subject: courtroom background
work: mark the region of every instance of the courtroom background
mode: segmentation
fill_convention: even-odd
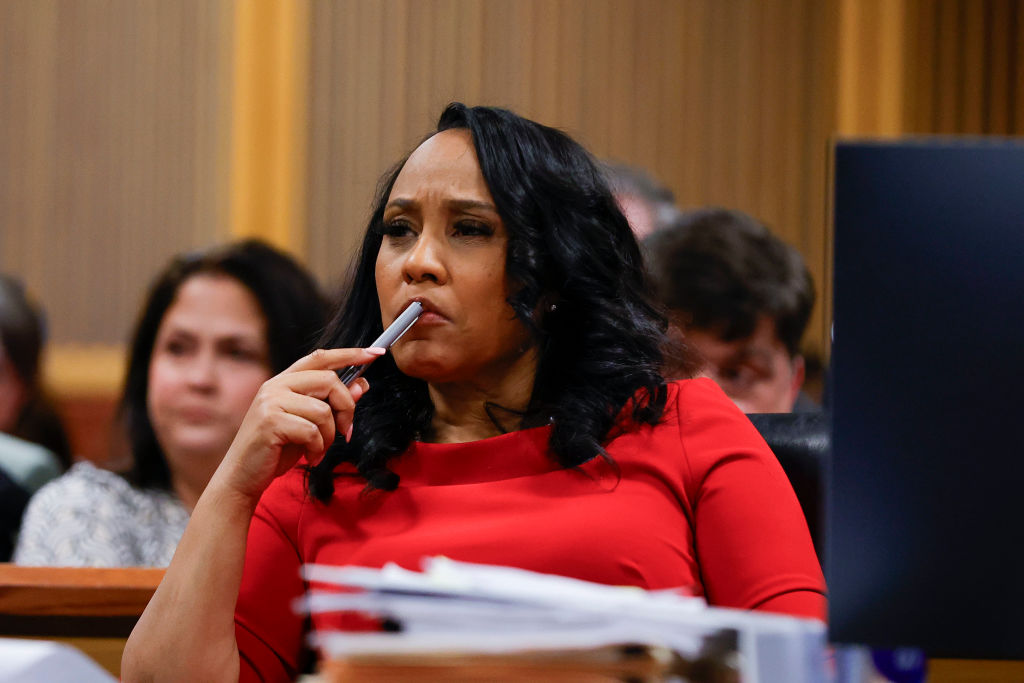
[[[830,294],[829,145],[836,137],[888,137],[910,134],[1020,135],[1024,130],[1024,1],[1014,0],[340,0],[0,0],[0,270],[21,276],[47,311],[51,329],[45,379],[71,418],[80,453],[97,458],[106,446],[87,426],[109,418],[123,373],[124,345],[149,279],[172,254],[242,236],[259,236],[290,250],[330,286],[340,281],[364,224],[378,177],[427,132],[448,101],[505,106],[574,135],[598,156],[644,167],[673,190],[683,208],[718,204],[744,210],[762,219],[805,256],[821,292],[805,346],[827,357]]]

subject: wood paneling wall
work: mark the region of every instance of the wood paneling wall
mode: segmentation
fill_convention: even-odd
[[[507,106],[574,135],[597,155],[644,167],[675,191],[683,206],[726,205],[757,215],[803,252],[825,295],[812,322],[808,346],[826,348],[828,277],[827,148],[835,134],[968,133],[1020,134],[1024,123],[1024,5],[1020,0],[308,0],[289,2],[237,0],[110,0],[103,2],[4,0],[0,10],[0,269],[23,276],[47,309],[58,352],[70,345],[104,344],[103,352],[59,356],[68,362],[51,371],[57,382],[82,387],[119,372],[117,345],[124,342],[147,282],[172,253],[246,234],[262,234],[298,253],[327,282],[343,274],[362,228],[378,177],[428,132],[444,104],[452,100]],[[272,75],[252,61],[274,53]],[[293,101],[273,112],[266,97]]]
[[[836,129],[842,135],[958,134],[979,135],[1021,135],[1024,131],[1024,3],[1020,0],[839,0],[839,107]]]
[[[834,121],[835,4],[801,0],[746,1],[610,0],[349,0],[313,2],[310,133],[309,262],[326,281],[341,276],[359,239],[378,177],[430,130],[447,101],[504,106],[570,133],[597,155],[644,167],[671,188],[684,206],[723,205],[750,212],[765,221],[804,253],[818,282],[824,275],[827,142]],[[811,347],[822,348],[825,324],[819,312],[809,336]]]
[[[906,69],[906,92],[903,132],[911,133],[1024,135],[1024,3],[1019,0],[907,0]]]
[[[124,342],[147,284],[173,253],[222,240],[228,233],[228,151],[230,123],[230,59],[233,28],[232,3],[227,0],[110,0],[106,2],[63,2],[59,0],[3,0],[0,7],[0,269],[22,276],[48,311],[52,341],[57,344],[116,345]]]

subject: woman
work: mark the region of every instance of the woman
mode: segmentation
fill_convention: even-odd
[[[302,562],[378,566],[389,560],[416,569],[422,556],[442,554],[461,560],[510,565],[602,582],[656,588],[687,586],[717,604],[823,617],[823,582],[800,509],[784,474],[753,428],[713,383],[702,379],[666,385],[658,373],[664,321],[646,300],[639,249],[590,156],[567,136],[505,111],[454,104],[442,114],[437,130],[383,182],[360,254],[348,303],[327,329],[323,349],[300,360],[261,387],[226,457],[198,505],[173,562],[128,643],[122,669],[125,679],[289,680],[300,670],[305,623],[291,611],[292,599],[305,589],[297,573]],[[427,311],[384,358],[382,349],[363,348],[414,299]],[[344,365],[372,362],[363,378],[346,388],[333,372]],[[293,467],[304,457],[312,467]]]
[[[120,475],[83,462],[38,492],[28,506],[14,558],[20,564],[75,566],[167,566],[193,507],[229,446],[260,384],[310,349],[324,322],[325,304],[312,277],[289,257],[262,243],[247,241],[212,251],[174,259],[152,286],[134,335],[120,413],[131,448],[132,468]]]

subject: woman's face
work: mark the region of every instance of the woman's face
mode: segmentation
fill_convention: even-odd
[[[508,235],[479,167],[469,131],[456,129],[435,134],[412,153],[397,178],[385,207],[383,240],[376,262],[376,281],[384,326],[392,322],[412,299],[422,301],[425,311],[416,325],[393,348],[394,359],[403,373],[435,383],[472,381],[481,383],[500,382],[531,345],[528,331],[506,301],[509,294],[505,270]]]
[[[13,430],[17,423],[23,408],[28,393],[27,388],[13,364],[7,356],[0,342],[0,432],[9,432]]]
[[[147,409],[158,441],[166,456],[173,476],[187,469],[202,471],[216,466],[225,453],[258,389],[271,375],[267,337],[267,323],[257,301],[247,288],[231,277],[217,274],[200,274],[191,277],[182,284],[159,325],[148,373]]]

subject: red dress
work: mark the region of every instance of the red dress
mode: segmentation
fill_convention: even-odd
[[[423,556],[440,555],[468,562],[508,565],[613,585],[633,585],[651,589],[686,587],[715,606],[763,610],[825,619],[824,581],[800,507],[783,470],[753,426],[711,380],[701,379],[671,383],[665,414],[656,427],[644,425],[614,439],[606,447],[613,465],[598,456],[578,469],[562,469],[548,455],[549,427],[530,429],[465,444],[415,443],[390,466],[402,478],[396,491],[364,493],[364,479],[337,477],[335,495],[327,506],[306,498],[303,471],[295,469],[276,480],[263,495],[250,528],[244,574],[235,617],[243,680],[293,680],[308,624],[292,611],[293,598],[305,592],[298,567],[307,562],[378,567],[389,561],[417,570]]]

